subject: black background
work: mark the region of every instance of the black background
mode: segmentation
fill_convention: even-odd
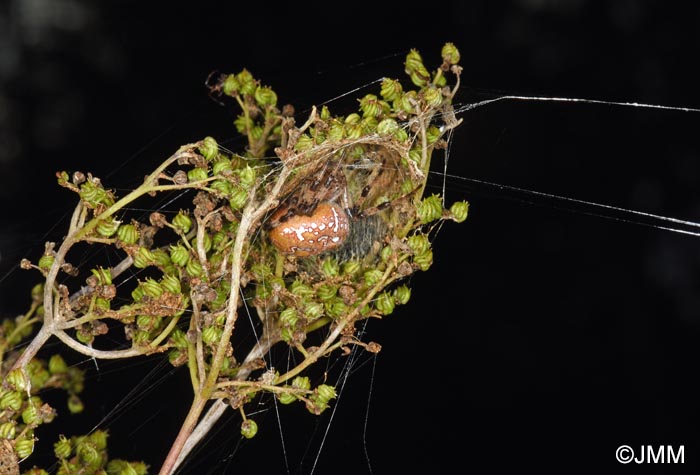
[[[563,473],[595,469],[616,473],[690,473],[697,470],[700,445],[697,378],[700,331],[700,242],[694,237],[591,216],[590,209],[450,178],[446,200],[469,199],[471,216],[464,224],[447,223],[435,239],[435,266],[412,279],[413,300],[383,321],[370,323],[368,337],[384,346],[376,361],[364,356],[341,396],[314,473],[388,473],[499,472],[514,468]],[[39,258],[45,239],[59,239],[74,196],[55,185],[54,172],[61,169],[91,171],[112,187],[125,190],[178,146],[210,134],[235,149],[234,112],[209,100],[203,81],[212,70],[235,72],[246,67],[300,111],[384,76],[401,77],[405,52],[417,47],[431,69],[439,62],[439,47],[448,40],[460,47],[464,69],[462,104],[505,94],[577,97],[699,107],[698,71],[700,7],[669,7],[668,2],[484,1],[382,5],[377,3],[273,4],[202,1],[179,5],[173,2],[12,1],[2,6],[0,58],[0,193],[4,223],[0,235],[0,314],[10,317],[24,310],[34,275],[15,270],[20,257]],[[696,221],[700,212],[699,113],[566,103],[503,102],[465,113],[452,145],[447,173]],[[155,473],[191,396],[186,376],[152,360],[82,365],[90,372],[87,413],[68,428],[85,432],[123,400],[130,403],[101,426],[110,429],[113,456],[147,460]],[[316,418],[295,407],[280,407],[286,457],[274,409],[257,415],[260,436],[241,445],[236,417],[228,420],[182,473],[310,473],[331,413]],[[615,462],[615,449],[621,445],[685,445],[685,465],[625,466]],[[124,398],[137,381],[136,397]],[[48,434],[38,444],[52,444]]]

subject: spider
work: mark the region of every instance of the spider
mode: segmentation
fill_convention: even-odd
[[[318,173],[314,173],[315,178],[307,179],[286,195],[281,204],[273,213],[268,224],[268,235],[273,245],[284,254],[299,257],[308,257],[340,249],[350,238],[358,223],[390,207],[392,203],[389,197],[397,185],[398,168],[395,157],[380,147],[365,154],[362,159],[352,162],[342,153],[326,161]],[[363,209],[365,202],[373,205]],[[346,174],[346,168],[351,175],[349,180]]]

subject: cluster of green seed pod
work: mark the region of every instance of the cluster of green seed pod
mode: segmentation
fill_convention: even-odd
[[[148,471],[147,465],[142,462],[130,462],[118,459],[109,460],[107,449],[108,432],[101,430],[97,430],[87,435],[68,438],[62,435],[54,445],[54,454],[59,462],[58,475],[146,475]]]
[[[459,74],[459,50],[449,42],[442,49],[442,64],[434,71],[426,67],[420,54],[411,49],[404,63],[410,84],[384,78],[379,91],[359,97],[356,112],[336,116],[324,105],[303,130],[294,128],[292,106],[278,108],[278,95],[246,70],[219,77],[210,90],[231,98],[242,108],[233,125],[249,140],[242,155],[226,151],[210,136],[190,146],[127,197],[135,199],[174,190],[192,190],[192,201],[176,211],[158,210],[146,217],[132,216],[122,201],[93,175],[58,173],[58,183],[78,194],[82,205],[71,224],[76,240],[111,245],[127,255],[131,269],[130,278],[122,280],[108,268],[96,265],[87,280],[87,291],[70,295],[65,286],[53,285],[70,318],[85,317],[69,333],[86,346],[112,328],[101,320],[110,318],[121,322],[133,347],[144,353],[166,351],[173,366],[189,365],[191,373],[216,370],[220,382],[240,375],[235,352],[225,332],[230,330],[229,298],[240,291],[247,305],[258,310],[271,339],[285,342],[306,357],[313,349],[304,346],[307,334],[326,325],[342,329],[342,342],[328,344],[328,353],[355,343],[354,324],[365,318],[388,316],[412,297],[405,280],[412,272],[428,270],[434,260],[429,234],[437,221],[465,221],[469,203],[459,201],[447,209],[440,195],[423,196],[432,152],[444,146],[447,118],[453,118],[451,103],[455,91],[448,86],[447,73]],[[338,193],[356,201],[332,208],[352,228],[349,236],[363,244],[311,255],[288,255],[271,243],[273,219],[266,223],[263,217],[245,229],[248,204],[262,203],[273,189],[282,190],[274,197],[278,203],[302,182],[316,179],[330,160],[340,165],[343,180],[333,180],[347,188]],[[45,363],[34,359],[23,373],[10,373],[0,395],[0,436],[14,440],[17,455],[32,452],[34,423],[46,422],[53,416],[35,396],[28,397],[22,388],[60,387],[68,391],[70,412],[81,411],[82,375],[56,356]],[[146,466],[117,460],[108,462],[105,433],[97,432],[90,436],[59,439],[54,448],[63,474],[84,473],[145,474]],[[312,414],[321,414],[337,396],[334,386],[323,384],[313,388],[309,376],[296,376],[288,383],[265,382],[283,404],[301,400]],[[0,326],[0,350],[14,345],[31,332],[31,325],[20,320]],[[301,163],[282,187],[273,186],[286,167],[266,161],[272,148],[283,163],[292,156]],[[48,245],[35,266],[47,277],[65,255]],[[319,206],[312,200],[337,202],[318,191],[322,184],[304,188],[321,194],[307,197],[306,218]],[[250,439],[258,432],[255,420],[244,418],[240,435]],[[241,266],[241,289],[233,289],[232,260]],[[241,227],[246,232],[242,255],[233,255]],[[36,291],[34,315],[41,316],[42,288]],[[261,215],[274,216],[280,205],[270,204]],[[195,380],[205,381],[206,375],[196,374]],[[384,170],[392,171],[372,182]],[[13,439],[22,432],[24,440]]]
[[[308,397],[306,406],[309,411],[317,415],[321,413],[328,408],[331,400],[336,398],[337,394],[334,387],[326,384],[322,384],[315,388],[312,394]]]
[[[35,394],[49,388],[61,388],[69,394],[67,407],[72,414],[82,411],[82,403],[77,395],[83,388],[84,373],[76,368],[68,367],[63,359],[58,355],[53,355],[47,363],[38,359],[33,359],[26,368],[24,372],[19,368],[12,370],[3,377],[3,386],[0,390],[0,438],[11,440],[16,454],[19,459],[27,458],[34,450],[34,433],[36,428],[44,424],[51,423],[56,415],[56,411]],[[31,395],[27,394],[31,386]]]

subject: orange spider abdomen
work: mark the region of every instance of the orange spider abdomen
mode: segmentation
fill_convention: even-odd
[[[269,236],[272,243],[280,252],[300,257],[305,257],[319,254],[323,252],[335,249],[343,244],[349,233],[349,217],[340,205],[332,202],[321,202],[316,207],[313,213],[309,216],[299,214],[288,217],[274,227],[269,232]],[[272,215],[273,222],[289,212],[288,208],[282,207]]]

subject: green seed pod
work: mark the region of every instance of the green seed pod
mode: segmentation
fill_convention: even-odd
[[[138,268],[144,268],[152,264],[154,260],[153,255],[149,249],[144,247],[139,247],[133,258],[134,262],[134,266]]]
[[[131,333],[132,346],[136,348],[137,347],[143,347],[149,344],[152,337],[151,334],[151,330],[138,330]]]
[[[443,59],[446,63],[451,65],[459,63],[460,59],[460,53],[456,46],[453,43],[449,42],[443,46],[441,51],[441,55]]]
[[[246,189],[250,189],[255,183],[256,179],[256,170],[248,165],[244,166],[246,167],[240,169],[238,173],[239,174],[240,182],[241,186]]]
[[[172,366],[177,367],[183,365],[186,361],[186,353],[179,349],[172,349],[168,354],[168,361]]]
[[[305,376],[296,376],[292,381],[291,385],[295,388],[305,390],[310,390],[311,386],[311,383],[309,377]]]
[[[31,293],[32,301],[36,302],[40,302],[43,301],[44,287],[43,283],[42,283],[34,285],[31,291]]]
[[[158,319],[157,317],[150,315],[138,315],[136,318],[136,322],[137,328],[144,330],[149,330],[153,329]]]
[[[216,344],[221,339],[222,333],[222,329],[212,326],[207,326],[202,331],[202,341],[206,344],[212,346]]]
[[[77,445],[76,450],[76,454],[81,462],[88,467],[93,468],[97,468],[101,463],[102,459],[102,455],[98,449],[91,443],[85,440]]]
[[[301,297],[311,297],[314,293],[313,289],[309,286],[303,283],[299,280],[295,280],[291,283],[289,288],[290,292]]]
[[[439,128],[433,125],[432,125],[427,128],[426,133],[427,142],[431,145],[441,138],[442,134],[442,133]]]
[[[431,244],[427,236],[423,234],[416,234],[411,236],[407,239],[407,243],[409,247],[410,247],[414,254],[421,254],[425,252],[430,249]]]
[[[172,275],[166,275],[161,279],[160,283],[163,288],[168,292],[174,294],[179,294],[182,292],[181,288],[181,284],[179,280],[176,276]]]
[[[11,420],[0,424],[0,439],[4,439],[11,440],[15,438],[16,434],[16,422],[13,420]]]
[[[292,394],[287,392],[283,392],[283,393],[278,394],[278,399],[281,404],[289,404],[297,400],[296,396]]]
[[[251,73],[245,69],[238,73],[237,78],[240,85],[240,93],[246,95],[253,95],[256,89],[257,85],[255,80]]]
[[[167,267],[172,265],[169,253],[165,250],[161,248],[157,248],[151,252],[152,258],[152,263],[160,267]]]
[[[58,354],[53,354],[50,358],[48,362],[48,369],[51,375],[67,373],[68,367],[65,361],[62,356]]]
[[[296,310],[292,307],[288,307],[283,310],[279,315],[280,324],[286,327],[294,327],[294,326],[298,320],[298,315]]]
[[[400,128],[398,124],[395,119],[391,118],[386,118],[377,124],[377,133],[384,135],[392,135],[396,133]]]
[[[54,453],[57,459],[66,459],[70,457],[73,450],[72,444],[70,440],[63,435],[59,435],[59,441],[54,444]]]
[[[372,94],[366,94],[363,98],[359,99],[360,109],[365,117],[376,117],[382,114],[382,108],[376,95]]]
[[[70,178],[69,174],[65,171],[61,171],[56,173],[57,179],[57,181],[60,186],[66,186],[70,183]]]
[[[342,140],[345,136],[345,128],[343,124],[338,121],[333,121],[329,127],[327,134],[327,140],[330,142],[338,142]]]
[[[225,175],[232,171],[233,167],[232,168],[231,160],[224,156],[220,156],[213,162],[212,167],[212,171],[213,175]]]
[[[379,311],[384,315],[388,315],[392,313],[394,309],[395,305],[394,298],[387,292],[383,292],[377,296],[375,303],[375,308]]]
[[[28,381],[21,368],[16,368],[8,373],[5,378],[5,381],[9,384],[10,388],[16,391],[24,391],[27,389],[27,385]]]
[[[268,299],[272,294],[271,290],[269,285],[257,283],[255,290],[255,294],[256,298],[263,300]]]
[[[346,125],[359,124],[362,118],[359,114],[355,113],[351,113],[345,117],[344,122]]]
[[[329,385],[322,384],[317,387],[316,392],[319,400],[326,403],[332,399],[336,398],[336,392],[334,387]]]
[[[334,298],[336,296],[338,289],[338,285],[323,284],[317,288],[316,293],[317,297],[322,301],[327,301]]]
[[[425,252],[420,254],[416,254],[413,259],[414,264],[418,265],[419,268],[423,271],[427,271],[432,264],[433,260],[433,254],[432,250],[428,250]]]
[[[214,233],[211,239],[212,247],[217,250],[221,250],[229,241],[227,233],[222,230]],[[212,267],[217,267],[213,264],[212,262]]]
[[[175,347],[180,348],[187,348],[187,338],[185,333],[181,329],[177,328],[170,334],[170,339]]]
[[[320,115],[321,120],[326,121],[331,118],[331,114],[329,108],[325,105],[324,104],[321,108]]]
[[[134,302],[138,302],[142,301],[143,297],[145,296],[144,292],[142,288],[137,286],[131,293],[131,296],[134,301]]]
[[[249,133],[250,137],[256,140],[257,140],[261,139],[264,131],[264,128],[260,125],[255,124],[257,125],[252,125],[254,126],[249,129]]]
[[[317,302],[309,301],[304,304],[304,309],[303,307],[304,314],[309,321],[314,320],[318,318],[323,314],[324,308],[322,304]]]
[[[273,273],[270,265],[265,263],[254,263],[251,267],[251,271],[256,280],[261,281],[271,277]]]
[[[434,107],[438,107],[442,104],[443,98],[441,91],[436,87],[432,86],[424,89],[423,92],[423,98],[427,105]]]
[[[78,414],[82,412],[85,407],[79,397],[72,393],[68,398],[68,410],[72,414]]]
[[[334,277],[339,275],[340,269],[337,259],[331,258],[326,258],[322,263],[321,269],[323,273],[326,277]]]
[[[0,396],[0,409],[10,409],[14,411],[18,411],[21,409],[23,401],[23,393],[18,391],[6,390]]]
[[[421,87],[425,87],[430,81],[430,74],[425,67],[420,67],[409,73],[409,76],[414,85]]]
[[[399,81],[393,79],[385,78],[382,82],[381,87],[380,94],[384,100],[389,101],[393,101],[397,99],[402,93],[402,87]]]
[[[418,96],[416,91],[412,90],[401,95],[394,103],[394,109],[408,113],[412,113],[416,112],[417,102],[418,102],[417,98]]]
[[[409,137],[408,133],[406,129],[400,127],[394,132],[394,136],[397,140],[401,142],[405,142],[407,141]]]
[[[383,247],[380,253],[381,260],[386,263],[393,255],[393,249],[388,245]]]
[[[288,327],[283,327],[280,331],[280,339],[286,343],[290,343],[293,339],[294,335],[294,330]]]
[[[261,107],[271,106],[272,107],[276,106],[277,102],[277,96],[275,92],[269,87],[265,86],[258,86],[254,93],[257,104]]]
[[[110,300],[101,297],[97,297],[94,302],[94,307],[92,308],[96,311],[106,311],[110,310],[111,307]]]
[[[233,97],[237,94],[240,88],[240,84],[235,75],[230,73],[223,82],[222,87],[222,91],[227,95]]]
[[[192,220],[185,212],[181,211],[172,219],[172,225],[179,231],[185,234],[191,229],[192,225]]]
[[[249,193],[247,190],[239,186],[234,186],[231,191],[230,194],[229,204],[233,210],[238,210],[243,208],[247,202]]]
[[[428,223],[441,218],[443,209],[440,195],[434,194],[423,199],[418,205],[417,214],[422,223]]]
[[[355,260],[350,260],[343,263],[343,274],[349,276],[353,275],[360,270],[361,266],[359,261]]]
[[[94,208],[101,204],[111,205],[109,197],[106,191],[100,186],[99,186],[90,180],[85,182],[81,185],[79,194],[81,199],[92,208]]]
[[[405,285],[402,285],[394,289],[393,294],[394,300],[396,304],[401,305],[405,305],[409,301],[411,294],[411,289]]]
[[[324,306],[326,315],[331,318],[336,319],[341,317],[347,313],[348,308],[341,298],[337,297],[330,300],[328,300]]]
[[[249,439],[253,438],[257,433],[258,428],[256,422],[250,419],[243,420],[241,427],[241,435],[246,438]]]
[[[187,173],[188,180],[190,183],[205,180],[208,178],[208,172],[206,168],[197,167],[190,169]]]
[[[438,75],[440,76],[436,76],[433,82],[433,83],[436,87],[441,88],[445,87],[447,84],[447,80],[445,76],[443,75]]]
[[[164,290],[162,286],[155,280],[149,277],[139,283],[139,285],[143,290],[145,295],[155,299],[161,296]]]
[[[363,275],[364,280],[366,284],[371,287],[377,284],[381,279],[383,275],[383,271],[376,269],[367,270]]]
[[[15,452],[19,459],[24,459],[28,457],[33,453],[34,447],[35,442],[33,436],[29,436],[28,438],[24,438],[16,441],[15,444]]]
[[[36,406],[30,403],[27,406],[21,414],[22,420],[25,424],[30,425],[34,424],[41,423],[41,419],[39,413]]]
[[[54,256],[50,255],[44,255],[39,259],[38,263],[38,267],[43,270],[47,271],[51,268],[53,264],[55,259]]]
[[[91,269],[91,272],[96,279],[97,279],[98,285],[112,285],[112,280],[111,271],[110,269],[106,269],[102,267],[98,267],[97,269]]]
[[[76,339],[80,342],[86,345],[90,345],[93,343],[94,339],[94,335],[89,331],[81,328],[76,331]]]
[[[421,150],[417,148],[413,148],[409,150],[409,155],[408,155],[410,160],[416,163],[420,163],[422,159],[423,155]]]
[[[314,139],[310,136],[306,134],[301,134],[303,135],[299,136],[297,142],[294,147],[294,150],[298,152],[308,150],[315,146]]]
[[[103,430],[96,430],[88,436],[91,443],[99,450],[105,450],[107,447],[107,443],[108,433]]]
[[[233,189],[233,185],[229,181],[223,180],[215,180],[209,184],[209,188],[225,196],[229,196]]]
[[[34,467],[22,473],[22,475],[49,475],[49,473],[43,469],[41,469],[37,467]],[[59,472],[57,472],[57,475],[59,475],[59,473],[61,469],[59,467]]]
[[[175,266],[182,267],[186,266],[190,259],[190,255],[189,251],[186,247],[181,244],[178,244],[174,246],[170,246],[170,259]]]
[[[141,462],[130,462],[128,466],[132,467],[135,473],[132,475],[147,475],[148,471],[148,467],[145,463]]]
[[[42,388],[47,381],[50,377],[49,372],[42,365],[36,369],[30,372],[29,375],[32,388]]]
[[[123,224],[118,227],[117,232],[117,236],[120,241],[126,244],[134,244],[138,241],[139,233],[137,227],[133,224]]]
[[[377,131],[378,122],[376,118],[372,116],[363,117],[363,118],[360,124],[362,128],[363,134],[370,135],[376,133]]]
[[[422,67],[424,67],[422,58],[419,52],[415,49],[411,49],[407,55],[405,61],[405,65],[406,73],[410,75],[410,72]]]
[[[116,233],[121,223],[121,222],[111,218],[107,220],[100,220],[96,226],[96,230],[99,235],[106,238],[110,237]]]
[[[349,139],[356,139],[360,138],[363,134],[363,127],[359,124],[350,124],[345,126],[345,136]]]
[[[196,259],[192,259],[186,264],[185,270],[188,275],[192,277],[202,277],[204,274],[204,270],[201,263]]]
[[[207,136],[201,141],[197,144],[200,154],[208,161],[210,161],[216,157],[218,153],[218,145],[216,141],[213,137]]]
[[[294,329],[287,327],[283,327],[280,331],[280,338],[281,338],[283,342],[287,343],[291,342],[294,338]]]
[[[244,114],[240,114],[234,121],[234,125],[237,131],[242,135],[246,135],[249,130],[254,126],[252,119]]]
[[[460,223],[466,220],[467,216],[468,216],[469,204],[467,201],[462,201],[456,202],[450,207],[450,212],[452,216],[453,221]]]

